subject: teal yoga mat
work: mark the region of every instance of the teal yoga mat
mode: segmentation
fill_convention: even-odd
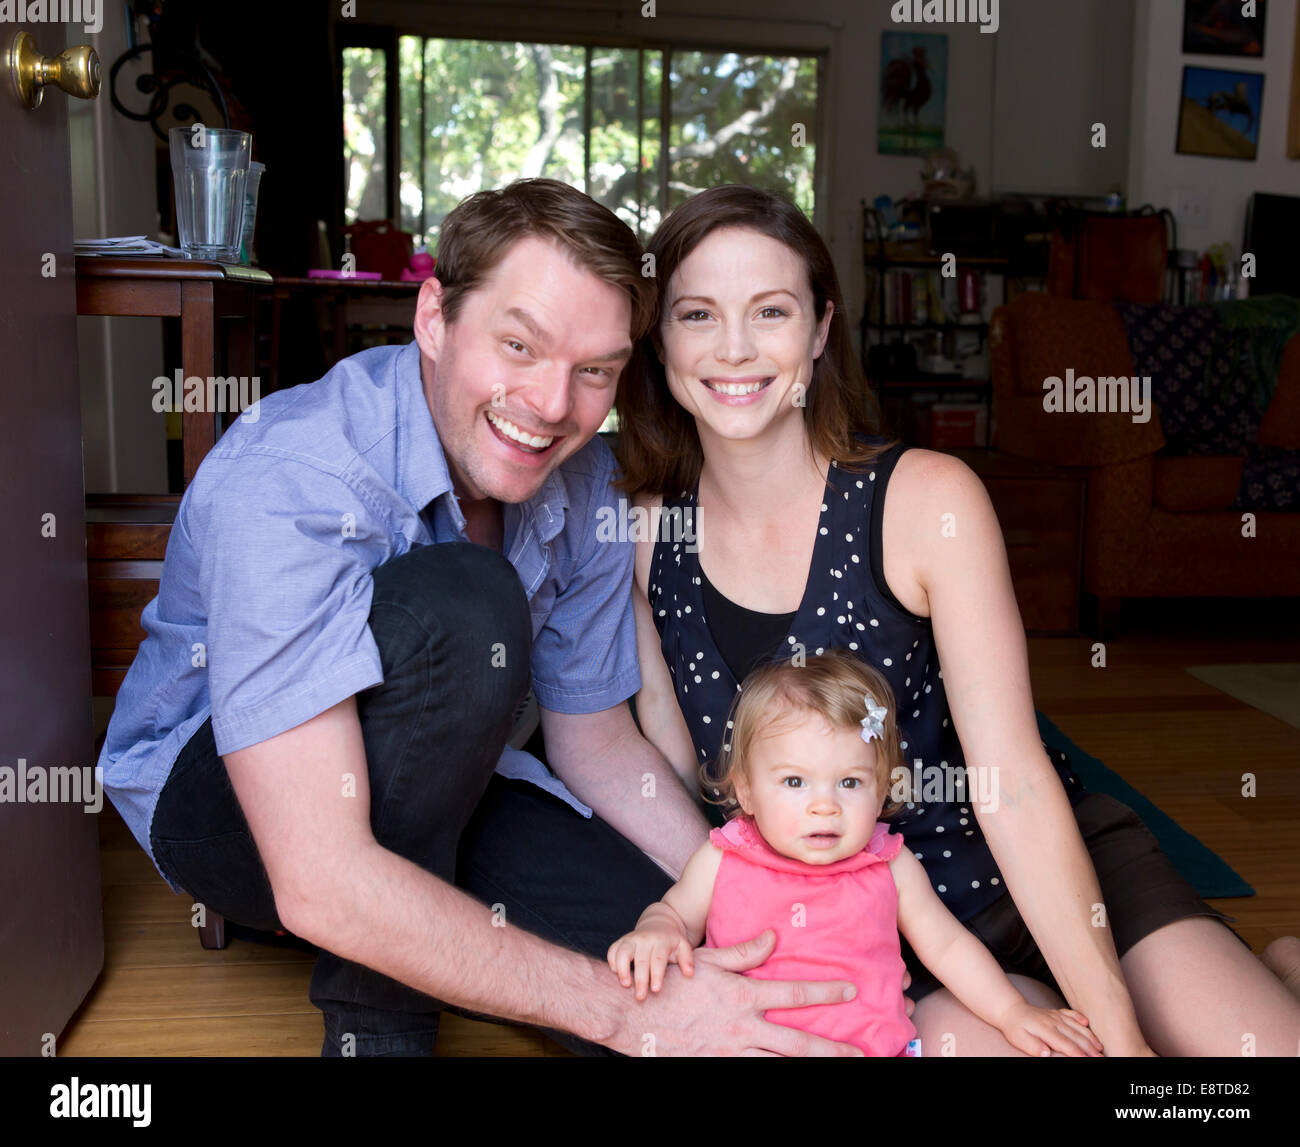
[[[1107,794],[1132,808],[1156,838],[1161,848],[1186,880],[1195,887],[1203,899],[1254,896],[1254,889],[1216,854],[1100,761],[1078,747],[1042,713],[1037,712],[1040,735],[1049,747],[1066,752],[1084,787],[1091,791]]]

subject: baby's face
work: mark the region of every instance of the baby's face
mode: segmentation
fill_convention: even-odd
[[[884,802],[876,780],[876,745],[862,741],[859,729],[834,729],[816,714],[792,713],[780,720],[771,732],[755,738],[749,752],[748,779],[737,779],[737,796],[744,811],[752,816],[764,839],[780,854],[816,865],[824,865],[856,854],[868,844]]]

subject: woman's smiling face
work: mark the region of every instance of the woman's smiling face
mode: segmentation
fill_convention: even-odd
[[[659,334],[661,356],[671,394],[700,424],[725,439],[749,439],[761,435],[781,419],[801,414],[815,361],[825,346],[834,305],[828,301],[821,321],[817,320],[808,274],[801,258],[782,242],[750,229],[727,227],[713,231],[680,263],[669,282]]]

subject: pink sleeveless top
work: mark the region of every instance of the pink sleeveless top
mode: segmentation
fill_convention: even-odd
[[[764,840],[750,817],[740,816],[710,833],[711,843],[725,851],[716,878],[705,934],[706,947],[724,947],[752,939],[770,927],[776,931],[775,951],[764,964],[743,974],[769,980],[848,980],[858,987],[854,1000],[834,1004],[767,1011],[767,1020],[857,1046],[870,1056],[903,1056],[916,1031],[904,1012],[902,981],[904,969],[897,927],[897,892],[889,865],[903,846],[903,836],[890,833],[888,824],[878,824],[865,850],[827,865],[812,865],[777,853]]]

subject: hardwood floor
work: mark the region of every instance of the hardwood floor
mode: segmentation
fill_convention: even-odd
[[[1157,622],[1106,643],[1106,668],[1093,668],[1091,638],[1031,639],[1029,647],[1035,702],[1074,741],[1116,771],[1215,851],[1257,889],[1254,897],[1211,902],[1239,920],[1238,930],[1257,953],[1274,938],[1300,931],[1300,731],[1218,692],[1182,671],[1186,665],[1300,660],[1296,633],[1276,634],[1265,625],[1248,637],[1211,603],[1203,619],[1178,613],[1174,625],[1197,625],[1198,637],[1188,637]],[[313,958],[299,950],[234,940],[225,951],[203,951],[189,922],[189,898],[172,895],[107,801],[100,822],[106,941],[105,970],[58,1043],[60,1056],[318,1056],[323,1032],[320,1015],[306,997]],[[536,1056],[569,1054],[540,1032],[476,1022],[448,1015],[442,1021],[438,1055]],[[1257,797],[1241,796],[1243,772],[1256,774]]]

